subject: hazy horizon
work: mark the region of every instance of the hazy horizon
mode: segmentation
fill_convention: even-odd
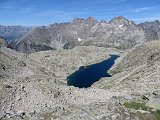
[[[98,21],[103,20],[109,21],[115,17],[119,16],[123,16],[128,19],[137,23],[148,21],[160,20],[160,1],[158,0],[140,0],[142,1],[136,0],[103,0],[99,1],[83,0],[71,0],[67,1],[63,0],[44,0],[46,1],[40,0],[18,0],[20,1],[14,0],[0,0],[0,13],[1,17],[0,21],[0,25],[10,25],[15,26],[19,25],[24,26],[45,26],[50,24],[68,22],[72,21],[75,18],[86,18],[90,16],[96,18]]]
[[[1,26],[23,26],[23,27],[38,27],[38,26],[47,26],[51,24],[55,24],[58,23],[59,24],[59,23],[67,23],[67,22],[72,22],[74,18],[75,19],[74,17],[72,20],[69,21],[64,21],[64,22],[52,22],[48,24],[45,24],[45,25],[44,24],[40,24],[40,25],[0,24]],[[129,20],[135,22],[136,24],[144,23],[144,22],[152,22],[157,20],[160,20],[160,19],[155,19],[155,20],[148,20],[148,21],[136,22],[136,21],[134,21],[132,19],[129,19],[124,16],[123,17]],[[92,16],[89,16],[89,17],[92,17],[95,18],[96,20],[98,20],[99,23],[100,21],[105,20],[106,22],[109,22],[111,19],[110,20],[101,19],[101,20],[96,19],[95,17]],[[88,17],[85,18],[83,19],[87,19]],[[80,17],[76,17],[76,18],[80,18]],[[113,17],[115,18],[115,17],[118,17],[118,16]],[[112,19],[113,19],[113,18]]]

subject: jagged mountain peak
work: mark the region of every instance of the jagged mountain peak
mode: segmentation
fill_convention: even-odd
[[[110,21],[115,20],[128,20],[123,16],[118,16],[114,18]]]
[[[108,22],[111,24],[122,24],[131,25],[133,23],[127,19],[126,18],[122,16],[119,16],[114,18],[110,21]]]
[[[160,36],[159,31],[159,25],[157,24],[152,25],[148,25],[147,29],[143,29],[146,27],[141,25],[136,25],[134,22],[129,20],[122,16],[118,16],[111,20],[112,21],[107,22],[103,20],[99,22],[94,18],[93,17],[83,18],[75,18],[73,21],[65,23],[59,23],[51,24],[47,26],[43,27],[38,27],[32,31],[28,34],[17,41],[12,42],[11,46],[14,49],[21,52],[25,52],[29,53],[44,50],[52,49],[56,49],[56,50],[60,48],[68,49],[81,45],[91,45],[107,47],[115,47],[121,49],[128,49],[140,44],[148,40],[153,40],[158,39],[158,36]],[[153,26],[154,27],[149,27],[149,26]]]
[[[83,18],[74,18],[73,22],[76,23],[84,23],[86,20]]]
[[[98,22],[98,20],[93,17],[92,18],[91,16],[87,18],[86,21],[89,22]]]
[[[98,21],[97,19],[96,21],[96,19],[92,17],[87,17],[89,18],[84,19],[86,18],[76,18],[72,21],[75,23],[83,23],[87,24],[94,25],[99,22]]]
[[[90,15],[88,18],[85,19],[88,20],[86,19],[95,20],[97,19],[91,16]]]

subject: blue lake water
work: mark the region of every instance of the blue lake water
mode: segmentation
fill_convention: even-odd
[[[94,64],[87,66],[82,66],[76,71],[69,76],[67,78],[67,83],[69,86],[73,86],[81,88],[85,88],[89,87],[95,82],[99,80],[100,78],[105,77],[110,77],[112,76],[107,73],[107,72],[113,65],[115,61],[119,56],[117,55],[110,55],[110,58],[99,63]]]

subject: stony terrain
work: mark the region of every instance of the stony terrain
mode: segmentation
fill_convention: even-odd
[[[111,94],[104,90],[94,89],[80,89],[72,87],[68,87],[66,84],[66,77],[81,66],[84,65],[92,64],[107,58],[110,53],[121,54],[118,50],[92,46],[86,47],[80,46],[82,47],[77,47],[71,50],[49,51],[39,52],[28,55],[16,52],[8,48],[2,47],[0,49],[0,84],[0,90],[1,88],[0,97],[0,117],[2,120],[11,119],[16,119],[14,120],[22,119],[31,120],[29,119],[37,120],[46,119],[44,120],[59,119],[74,119],[93,119],[106,118],[110,116],[104,116],[107,112],[108,106],[103,107],[106,101],[112,99],[112,94]],[[109,115],[114,117],[114,112],[122,107],[117,105],[115,108],[111,108],[113,113],[109,113],[109,109],[108,111]],[[94,116],[102,109],[104,112],[99,116]],[[96,102],[101,109],[97,108],[97,110],[94,110],[97,106]],[[116,100],[113,104],[117,104]],[[103,95],[107,96],[101,98]],[[110,104],[108,102],[105,104]],[[117,93],[113,93],[116,95]]]
[[[160,67],[159,69],[160,61],[160,41],[152,41],[154,42],[149,42],[137,47],[131,51],[126,54],[124,58],[115,64],[109,72],[113,75],[111,79],[110,77],[111,80],[104,80],[104,82],[108,82],[105,84],[103,83],[101,87],[103,86],[105,89],[105,85],[112,89],[112,90],[119,91],[123,91],[123,90],[128,92],[144,93],[153,92],[157,90],[159,90],[159,79]],[[102,81],[99,82],[103,82],[103,80]],[[117,79],[120,78],[122,79]],[[136,88],[138,89],[133,89]]]
[[[160,37],[160,21],[158,20],[151,22],[145,22],[138,25],[142,26],[144,29],[148,29],[154,31],[158,33],[158,37]],[[149,33],[149,32],[148,31],[148,33]]]
[[[10,41],[18,39],[30,32],[34,27],[25,26],[27,27],[19,26],[4,26],[0,25],[0,37],[2,37],[6,39],[4,40]]]
[[[159,70],[160,62],[160,40],[146,43],[132,50],[122,51],[112,48],[108,48],[92,46],[78,46],[72,49],[55,51],[54,50],[44,51],[28,54],[19,53],[5,47],[0,47],[0,120],[19,120],[23,119],[28,120],[159,120],[159,114],[158,109],[160,109],[160,91],[159,87],[160,85],[159,78],[160,68]],[[99,62],[109,57],[111,53],[120,55],[110,72],[113,76],[110,78],[103,78],[89,88],[81,89],[66,85],[66,77],[79,68],[79,67]]]
[[[37,27],[31,32],[27,35],[22,37],[11,43],[12,48],[20,52],[29,53],[31,53],[39,51],[49,50],[54,49],[52,50],[67,49],[73,48],[76,46],[87,45],[85,46],[91,45],[107,47],[112,47],[116,48],[123,49],[123,50],[132,48],[135,46],[140,45],[145,42],[150,40],[154,40],[158,39],[159,35],[159,31],[157,31],[157,26],[159,29],[159,24],[155,24],[156,28],[152,30],[152,27],[146,27],[145,25],[141,24],[138,25],[131,21],[121,16],[117,17],[116,17],[108,22],[104,21],[104,20],[99,22],[95,19],[91,17],[87,18],[88,19],[81,18],[77,18],[72,21],[73,22],[63,23],[57,23],[46,26]]]
[[[144,44],[134,49],[126,54],[125,57],[115,64],[110,71],[110,72],[113,76],[110,78],[103,78],[92,86],[97,88],[104,89],[114,92],[120,92],[122,93],[127,92],[127,94],[131,96],[127,98],[129,99],[133,99],[133,96],[141,96],[141,99],[145,100],[145,104],[155,109],[160,109],[160,59],[160,41],[153,41]]]
[[[6,40],[4,40],[1,36],[0,39],[0,47],[8,47],[9,46]]]

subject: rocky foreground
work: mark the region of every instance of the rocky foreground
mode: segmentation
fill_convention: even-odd
[[[29,55],[21,53],[18,53],[8,48],[2,47],[0,49],[0,120],[19,120],[23,119],[28,120],[159,120],[160,98],[160,76],[160,41],[152,41],[145,44],[130,51],[126,52],[115,49],[91,46],[78,46],[70,50],[62,50],[56,51],[52,50],[48,51],[33,53]],[[109,57],[111,53],[120,55],[116,63],[110,71],[113,76],[110,78],[103,78],[99,81],[95,83],[90,88],[82,89],[67,86],[66,77],[82,66],[83,66],[99,62]]]

